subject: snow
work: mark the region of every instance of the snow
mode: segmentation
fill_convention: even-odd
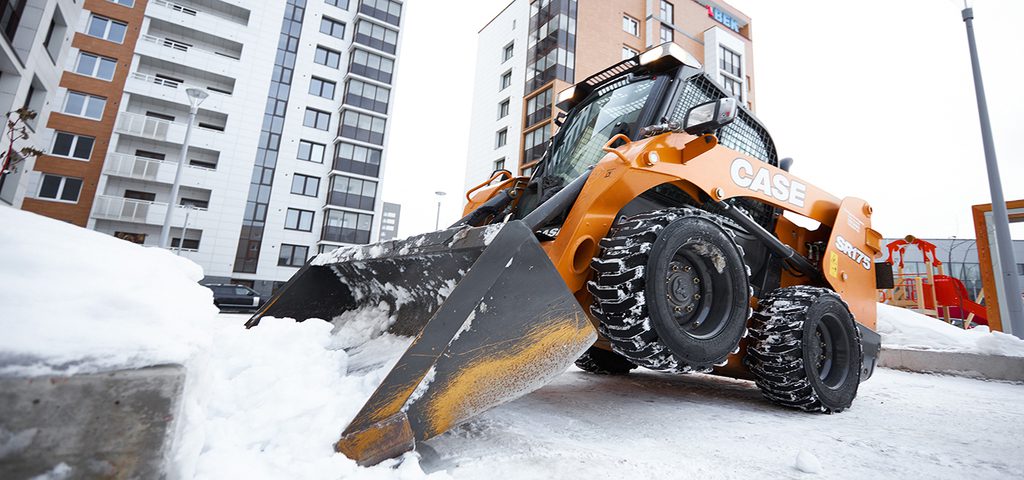
[[[796,457],[795,464],[796,469],[802,472],[814,474],[819,473],[823,470],[819,459],[812,453],[806,450],[801,450]]]
[[[0,313],[0,374],[46,374],[56,372],[68,374],[169,363],[183,363],[195,351],[211,345],[203,325],[218,313],[212,302],[212,291],[196,283],[204,276],[199,266],[166,250],[144,247],[103,234],[9,207],[0,207]]]
[[[334,479],[505,478],[803,478],[810,469],[834,478],[1020,478],[1024,468],[1024,435],[1018,405],[1024,385],[880,370],[862,386],[852,409],[833,415],[809,414],[777,407],[764,400],[751,382],[704,375],[673,375],[640,370],[623,377],[589,375],[573,368],[534,393],[484,413],[442,435],[419,445],[418,451],[367,469],[333,451],[333,444],[412,340],[385,332],[393,319],[386,303],[343,314],[334,324],[321,320],[263,319],[258,328],[244,329],[245,315],[216,314],[209,291],[195,283],[202,275],[196,265],[162,250],[146,248],[23,212],[0,207],[0,279],[5,287],[0,295],[0,366],[6,374],[70,373],[171,362],[184,363],[188,371],[173,460],[172,478]],[[879,306],[884,342],[938,348],[1014,350],[1018,344],[984,331],[950,333],[936,320],[923,321]],[[59,466],[49,473],[54,478],[75,473]],[[0,430],[0,445],[18,440]]]
[[[883,304],[878,304],[877,332],[881,335],[883,348],[945,351],[992,355],[1024,357],[1024,341],[1014,336],[1000,332],[991,332],[985,325],[966,330],[910,310]]]
[[[850,479],[882,478],[977,479],[1021,478],[1024,471],[1024,436],[1018,404],[1024,396],[1024,385],[878,369],[861,387],[851,409],[829,415],[780,408],[763,399],[754,383],[701,374],[679,375],[639,370],[623,377],[593,375],[572,368],[538,391],[477,416],[469,422],[419,446],[424,471],[444,471],[461,480],[508,478],[594,479],[601,478],[799,479],[811,477],[796,468],[794,459],[802,449],[812,453],[823,466],[820,477]]]

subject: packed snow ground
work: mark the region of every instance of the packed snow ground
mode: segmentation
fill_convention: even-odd
[[[686,478],[801,478],[815,471],[828,478],[910,477],[951,478],[1020,478],[1024,472],[1024,416],[1018,412],[1024,385],[878,370],[849,411],[829,416],[784,410],[763,401],[752,383],[702,375],[678,376],[641,371],[625,377],[594,376],[572,369],[539,391],[486,413],[421,446],[420,451],[366,470],[333,450],[331,446],[410,340],[381,333],[389,318],[379,307],[351,313],[349,326],[337,329],[327,322],[267,319],[256,329],[244,330],[245,315],[216,315],[209,291],[195,283],[203,274],[194,264],[157,249],[150,249],[24,212],[0,207],[0,358],[0,374],[64,374],[174,362],[185,364],[188,375],[172,476],[184,478],[416,479],[421,478]]]
[[[985,326],[980,326],[966,330],[909,310],[884,304],[877,304],[878,318],[877,331],[881,335],[883,348],[896,348],[943,351],[950,351],[991,355],[1017,356],[1024,357],[1024,340],[1001,332],[992,332]]]

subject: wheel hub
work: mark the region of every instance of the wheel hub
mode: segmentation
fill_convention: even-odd
[[[689,318],[699,305],[703,290],[699,274],[687,261],[671,261],[669,267],[666,280],[667,286],[667,298],[672,308],[674,316],[678,319]]]

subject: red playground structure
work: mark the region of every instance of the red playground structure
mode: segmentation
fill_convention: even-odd
[[[958,323],[968,329],[972,324],[988,325],[986,307],[977,302],[983,301],[983,293],[973,302],[960,279],[943,274],[943,263],[936,257],[936,245],[909,235],[903,239],[890,242],[887,246],[889,263],[897,265],[897,272],[894,279],[894,288],[880,291],[882,303],[906,308],[952,323]],[[925,267],[925,273],[905,273],[904,268],[904,257],[906,249],[911,246],[917,247],[922,255]],[[898,263],[893,260],[898,256]]]

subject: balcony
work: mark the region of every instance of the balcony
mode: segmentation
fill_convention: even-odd
[[[166,212],[167,204],[105,195],[98,195],[95,199],[92,217],[97,219],[110,220],[153,225],[162,225]]]
[[[118,120],[115,126],[116,133],[183,145],[188,124],[177,122],[172,122],[136,113],[123,111],[118,113]],[[202,127],[195,125],[190,143],[190,146],[212,150],[216,150],[223,145],[223,131]]]
[[[203,107],[209,110],[218,111],[225,110],[224,102],[233,98],[232,94],[216,89],[189,83],[184,83],[150,74],[138,72],[131,72],[125,86],[125,90],[133,94],[138,94],[149,97],[156,98],[183,105],[188,105],[188,98],[184,91],[187,88],[195,88],[206,91],[211,95],[204,102]]]
[[[176,162],[136,156],[122,153],[112,152],[107,155],[104,165],[103,173],[113,176],[164,183],[173,183],[177,166]],[[212,169],[186,165],[187,171],[182,173],[212,171]]]
[[[164,203],[126,198],[109,195],[96,195],[91,217],[100,220],[106,220],[153,225],[163,225],[168,205]],[[190,225],[195,223],[197,212],[205,212],[205,209],[178,205],[172,215],[171,224],[179,227],[184,224],[186,215],[191,215]]]
[[[168,0],[154,0],[149,3],[160,8],[150,10],[146,13],[158,16],[170,21],[178,20],[205,26],[212,25],[221,25],[225,21],[231,22],[240,26],[247,26],[249,22],[249,11],[245,9],[225,3],[223,11],[200,7],[193,4],[188,5]]]
[[[141,34],[136,51],[140,54],[182,65],[187,65],[203,70],[226,76],[230,76],[236,66],[233,62],[238,61],[240,53],[227,51],[221,51],[194,46],[168,38],[147,34]]]

